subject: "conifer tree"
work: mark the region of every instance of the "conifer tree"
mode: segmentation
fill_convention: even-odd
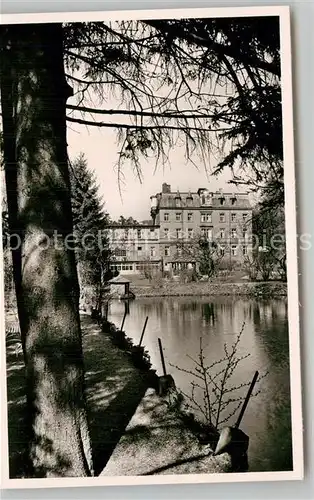
[[[76,259],[78,266],[78,274],[81,287],[81,291],[86,287],[90,287],[94,295],[97,309],[101,309],[102,296],[106,285],[106,281],[111,277],[109,266],[109,251],[107,233],[108,215],[104,209],[104,205],[99,194],[99,188],[96,182],[95,173],[88,168],[86,157],[81,153],[74,161],[71,166],[70,172],[71,190],[71,198]]]

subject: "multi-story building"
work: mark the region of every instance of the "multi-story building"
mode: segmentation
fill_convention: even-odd
[[[145,266],[149,265],[157,269],[175,272],[184,268],[197,267],[198,263],[196,254],[194,250],[201,237],[213,243],[223,262],[227,265],[240,264],[252,250],[252,210],[247,193],[228,193],[221,190],[214,192],[202,187],[196,192],[172,192],[170,185],[163,183],[161,193],[151,196],[151,212],[152,220],[148,223],[130,226],[115,225],[110,227],[110,245],[114,254],[114,264],[121,273],[141,272]]]
[[[142,273],[148,266],[152,269],[161,269],[161,264],[159,246],[159,241],[160,237],[159,226],[151,221],[140,224],[128,225],[124,225],[114,224],[109,226],[109,244],[112,254],[112,261],[111,268],[116,270],[123,274]]]

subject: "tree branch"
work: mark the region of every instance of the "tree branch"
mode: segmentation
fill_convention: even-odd
[[[181,112],[170,112],[172,111],[158,112],[138,111],[133,109],[131,110],[109,109],[100,109],[89,107],[79,106],[67,104],[67,109],[90,113],[94,114],[119,115],[139,116],[157,118],[170,118],[177,119],[175,118],[196,119],[211,119],[216,117],[212,114],[201,113],[197,113],[185,114],[189,112],[184,110]]]
[[[231,45],[227,46],[202,37],[181,28],[178,22],[175,27],[179,37],[187,41],[196,45],[204,47],[214,52],[228,56],[236,60],[241,60],[245,65],[249,65],[253,67],[256,67],[271,73],[279,77],[281,76],[280,67],[275,63],[264,61],[250,55],[241,53]],[[144,22],[161,32],[170,31],[171,27],[165,21],[155,20],[145,20]]]
[[[106,122],[90,121],[73,117],[67,116],[66,120],[70,122],[91,126],[104,127],[109,127],[125,129],[144,130],[157,130],[161,129],[170,130],[175,130],[185,132],[192,131],[209,133],[210,132],[220,132],[224,129],[214,129],[208,128],[208,129],[196,127],[186,126],[171,126],[166,124],[160,125],[141,125],[112,123]]]

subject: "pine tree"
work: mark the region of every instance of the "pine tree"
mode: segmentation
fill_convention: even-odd
[[[106,286],[106,282],[111,276],[109,266],[109,251],[107,233],[108,215],[104,210],[104,206],[99,195],[99,190],[94,173],[89,169],[85,156],[81,153],[74,161],[71,166],[70,172],[71,190],[71,197],[76,256],[78,267],[79,280],[83,294],[88,288],[92,290],[97,309],[101,308],[102,297]]]

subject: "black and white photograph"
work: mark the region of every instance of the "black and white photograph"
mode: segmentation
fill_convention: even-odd
[[[2,373],[2,480],[7,488],[244,481],[303,479],[303,458],[299,339],[297,242],[305,250],[311,245],[307,234],[297,235],[296,222],[289,7],[255,7],[89,13],[2,15],[0,30],[1,253]]]

